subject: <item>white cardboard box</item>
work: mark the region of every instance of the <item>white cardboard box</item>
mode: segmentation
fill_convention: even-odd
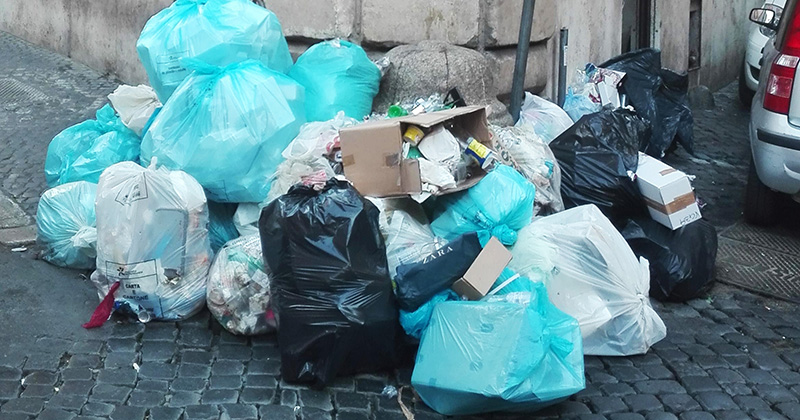
[[[649,212],[652,218],[670,229],[675,230],[692,222],[698,220],[702,217],[688,175],[644,153],[640,153],[637,173],[637,184],[647,204]]]

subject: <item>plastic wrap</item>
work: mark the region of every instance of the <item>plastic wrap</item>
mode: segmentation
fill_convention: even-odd
[[[526,91],[524,102],[520,111],[520,117],[516,124],[517,127],[526,126],[530,127],[539,137],[543,141],[548,144],[569,128],[574,123],[570,116],[559,106],[545,99],[527,92]]]
[[[623,356],[646,353],[651,346],[666,336],[666,327],[649,302],[650,277],[647,259],[637,259],[622,236],[595,205],[579,207],[537,220],[519,232],[519,240],[512,250],[513,258],[508,267],[533,279],[544,276],[550,299],[556,307],[577,319],[581,327],[585,355]],[[546,272],[548,266],[554,267],[552,271]]]
[[[532,284],[532,293],[519,293],[493,297],[477,302],[444,302],[436,305],[428,327],[423,334],[411,380],[415,390],[427,405],[443,415],[467,415],[498,411],[533,411],[558,402],[585,388],[583,356],[580,330],[575,320],[557,309],[547,300],[547,293],[541,284]]]
[[[437,201],[437,215],[431,224],[434,233],[450,241],[463,233],[480,232],[483,241],[494,235],[505,245],[512,245],[516,240],[516,231],[529,224],[532,220],[535,195],[535,187],[513,168],[505,165],[499,165],[474,186],[466,191],[440,197]]]
[[[111,106],[107,104],[96,112],[96,120],[88,120],[66,129],[53,138],[48,147],[45,164],[45,175],[48,187],[53,187],[70,182],[83,181],[97,183],[103,170],[116,163],[124,161],[137,161],[139,157],[140,138],[124,125]]]
[[[388,271],[384,243],[379,227],[379,211],[372,203],[365,199],[346,181],[330,180],[321,192],[305,186],[296,186],[263,209],[259,224],[264,258],[273,275],[271,286],[273,305],[279,326],[278,341],[281,352],[281,377],[288,382],[303,382],[319,388],[330,384],[336,376],[392,368],[395,362],[395,341],[397,334],[397,312]]]
[[[127,85],[121,85],[107,96],[123,124],[139,136],[141,136],[145,127],[150,119],[151,115],[162,105],[153,89],[146,85],[131,86]]]
[[[257,234],[232,240],[225,245],[217,255],[210,269],[208,277],[207,303],[210,312],[227,331],[240,335],[255,335],[267,333],[275,330],[275,320],[270,303],[270,281],[271,275],[264,264],[260,238]]]
[[[57,266],[79,269],[93,269],[95,265],[97,235],[95,216],[95,197],[98,185],[83,181],[79,181],[58,186],[46,191],[39,200],[36,217],[37,227],[37,241],[42,247],[41,257],[46,261]]]
[[[281,152],[295,137],[305,120],[303,105],[303,88],[287,76],[269,69],[259,62],[251,60],[221,68],[195,62],[189,66],[196,69],[180,86],[155,119],[142,140],[142,163],[146,165],[152,157],[158,157],[159,163],[173,170],[182,170],[193,176],[205,189],[209,199],[219,202],[247,202],[258,203],[266,199],[270,186],[269,181],[282,159]]]
[[[629,222],[621,232],[634,252],[650,261],[650,294],[654,299],[681,302],[702,296],[713,286],[715,278],[715,266],[718,244],[717,233],[713,225],[704,220],[695,221],[674,231],[649,218],[642,218]]]
[[[307,123],[302,126],[298,135],[286,148],[281,155],[286,159],[277,167],[267,200],[270,201],[287,192],[294,185],[302,182],[303,178],[321,172],[328,179],[337,175],[332,168],[331,161],[325,156],[332,154],[339,146],[339,129],[356,125],[359,121],[345,116],[343,112],[339,112],[333,119],[327,121]]]
[[[679,74],[661,67],[661,51],[649,48],[630,52],[614,58],[602,64],[600,67],[627,73],[620,91],[625,94],[638,113],[652,124],[652,134],[642,146],[641,150],[652,156],[662,157],[676,139],[688,152],[693,153],[693,115],[688,103],[688,95],[689,79],[687,74]]]
[[[239,237],[239,233],[233,221],[233,217],[237,208],[237,204],[225,203],[219,203],[208,200],[209,216],[209,223],[208,227],[210,244],[213,252],[217,252],[228,242]]]
[[[422,260],[401,265],[397,269],[397,275],[395,279],[397,300],[400,308],[406,311],[414,311],[437,294],[449,288],[466,273],[483,248],[475,232],[462,235],[449,242],[429,255],[425,255]]]
[[[279,72],[287,73],[292,65],[292,59],[278,19],[272,12],[247,0],[177,0],[169,7],[161,11],[149,19],[143,29],[136,45],[139,57],[147,73],[150,82],[162,102],[166,102],[179,85],[192,72],[180,61],[185,58],[194,58],[216,66],[223,66],[252,58]]]
[[[154,163],[148,169],[130,162],[123,162],[108,168],[101,177],[98,186],[96,202],[97,222],[97,269],[91,277],[101,301],[116,281],[121,285],[115,296],[116,300],[141,305],[155,320],[172,320],[185,319],[203,308],[205,301],[207,276],[212,254],[208,237],[208,209],[202,188],[190,175],[180,171],[170,171],[163,167],[156,168]]]
[[[291,69],[289,75],[306,88],[306,112],[309,121],[324,121],[333,118],[339,111],[343,111],[349,117],[361,120],[371,112],[373,98],[378,93],[381,77],[380,69],[368,57],[364,50],[359,46],[343,40],[336,39],[315,44],[297,58],[297,62]]]
[[[562,177],[561,191],[565,206],[569,208],[587,204],[594,204],[608,217],[616,222],[647,213],[644,201],[633,178],[638,165],[638,150],[641,143],[649,138],[650,131],[648,124],[634,113],[626,110],[604,111],[584,117],[549,145],[560,165]]]
[[[513,167],[535,186],[534,215],[547,215],[564,210],[564,205],[561,195],[561,170],[555,157],[547,144],[543,142],[541,138],[526,125],[518,125],[514,127],[503,127],[491,126],[495,147],[504,163]]]

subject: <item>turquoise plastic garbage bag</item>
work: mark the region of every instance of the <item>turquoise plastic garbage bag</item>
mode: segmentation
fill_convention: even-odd
[[[570,87],[565,98],[563,108],[574,122],[576,122],[586,115],[602,111],[601,104],[593,102],[591,98],[585,94],[574,92],[572,87]]]
[[[227,203],[220,203],[208,201],[209,215],[209,223],[208,228],[210,244],[213,252],[216,253],[228,242],[240,236],[233,222],[233,217],[237,208],[237,204]]]
[[[85,121],[64,130],[52,139],[48,147],[45,164],[45,175],[47,184],[50,188],[70,182],[83,181],[97,183],[103,170],[112,165],[124,161],[137,161],[139,156],[140,140],[138,136],[124,125],[111,106],[107,104],[96,112],[96,119]]]
[[[195,70],[181,85],[163,107],[145,134],[141,147],[141,161],[146,167],[153,157],[158,157],[158,163],[172,170],[182,170],[190,174],[204,187],[209,200],[232,203],[259,203],[266,199],[274,172],[283,159],[281,153],[296,136],[305,120],[303,88],[288,76],[265,67],[262,63],[252,60],[223,67],[217,67],[187,60],[186,65]]]
[[[95,200],[97,185],[84,181],[63,184],[46,191],[39,200],[37,212],[37,240],[42,248],[41,259],[58,266],[79,269],[91,269],[95,266],[97,231],[96,233]]]
[[[413,386],[423,401],[434,410],[445,415],[468,415],[499,411],[534,411],[556,403],[583,389],[585,384],[581,334],[576,320],[558,310],[549,302],[546,291],[541,283],[533,283],[532,292],[507,294],[488,298],[483,301],[455,301],[436,304],[429,326],[423,334],[411,380]]]
[[[339,111],[344,111],[346,116],[360,120],[371,112],[373,99],[378,92],[381,78],[381,71],[368,57],[362,47],[339,39],[319,43],[311,47],[299,57],[296,63],[288,74],[306,88],[306,113],[309,121],[324,121],[334,118]]]
[[[534,209],[535,187],[523,176],[511,167],[504,165],[499,165],[474,186],[466,191],[443,196],[437,202],[435,212],[439,214],[431,224],[434,233],[448,240],[452,240],[459,235],[470,232],[479,232],[483,244],[491,236],[496,236],[504,245],[513,245],[516,241],[516,232],[531,223]]]
[[[166,102],[178,86],[192,72],[180,62],[185,58],[195,58],[212,65],[223,66],[252,58],[279,72],[287,73],[293,62],[280,24],[274,13],[247,0],[177,0],[169,7],[161,11],[149,19],[141,33],[136,46],[139,57],[147,73],[150,82],[162,103]]]
[[[412,312],[408,312],[401,309],[399,312],[399,321],[406,334],[414,338],[419,340],[428,325],[434,309],[438,303],[460,299],[456,293],[448,289],[436,295],[427,302]]]

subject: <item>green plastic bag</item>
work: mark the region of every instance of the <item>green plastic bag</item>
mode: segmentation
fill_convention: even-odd
[[[347,116],[360,121],[371,112],[373,99],[378,92],[381,78],[381,71],[368,57],[361,47],[346,41],[338,39],[319,43],[311,47],[299,57],[289,74],[293,78],[306,88],[306,113],[309,121],[325,121],[334,118],[339,111],[344,111]]]
[[[280,24],[274,13],[247,0],[177,0],[170,6],[150,18],[143,29],[136,45],[139,57],[148,75],[149,81],[162,103],[166,102],[178,86],[192,72],[180,62],[185,58],[194,58],[216,66],[223,66],[253,58],[278,72],[287,73],[293,62]]]
[[[97,231],[96,233],[95,200],[97,185],[89,182],[81,181],[61,185],[45,191],[38,204],[37,215],[37,241],[42,247],[42,259],[57,266],[79,269],[91,269],[95,266]]]
[[[499,411],[534,411],[556,403],[583,389],[585,384],[581,334],[577,321],[557,309],[549,302],[546,291],[541,283],[530,283],[532,292],[526,293],[512,293],[487,298],[483,301],[454,301],[438,303],[421,341],[411,381],[417,393],[428,406],[444,415],[468,415]]]
[[[50,142],[47,152],[45,164],[45,175],[47,184],[50,188],[70,182],[83,181],[97,183],[103,170],[112,165],[124,161],[138,161],[139,156],[140,140],[138,136],[124,125],[111,106],[107,104],[96,112],[96,120],[88,120],[63,130]]]
[[[204,188],[209,200],[231,203],[260,203],[267,198],[273,174],[283,158],[281,153],[296,136],[305,121],[304,100],[304,89],[288,76],[270,69],[257,61],[251,60],[222,67],[211,66],[194,60],[185,60],[185,65],[195,70],[181,85],[163,107],[145,134],[141,147],[141,163],[146,166],[156,156],[159,164],[173,170],[182,170],[194,177]]]

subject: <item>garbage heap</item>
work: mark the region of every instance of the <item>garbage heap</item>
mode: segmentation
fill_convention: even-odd
[[[562,400],[584,388],[583,355],[626,356],[645,353],[668,332],[649,299],[686,301],[710,288],[717,246],[714,228],[702,220],[689,177],[657,160],[678,134],[657,115],[671,116],[658,101],[644,104],[645,90],[660,91],[664,74],[651,50],[615,60],[607,67],[594,68],[567,102],[569,114],[555,104],[528,93],[517,125],[508,128],[489,125],[485,107],[467,106],[456,90],[394,104],[387,114],[372,114],[372,101],[390,64],[383,59],[374,64],[359,46],[340,39],[314,44],[294,64],[275,14],[246,0],[178,1],[149,19],[136,46],[152,86],[120,86],[94,119],[66,129],[50,143],[45,168],[49,189],[41,199],[37,218],[44,259],[59,266],[95,270],[91,277],[101,303],[85,327],[99,327],[112,315],[138,323],[186,319],[207,306],[225,330],[242,335],[276,333],[282,356],[281,379],[322,389],[339,376],[397,368],[408,349],[416,355],[411,383],[422,400],[441,414],[462,415],[504,410],[533,411]],[[621,89],[637,108],[625,107]],[[654,158],[638,150],[659,151]]]

